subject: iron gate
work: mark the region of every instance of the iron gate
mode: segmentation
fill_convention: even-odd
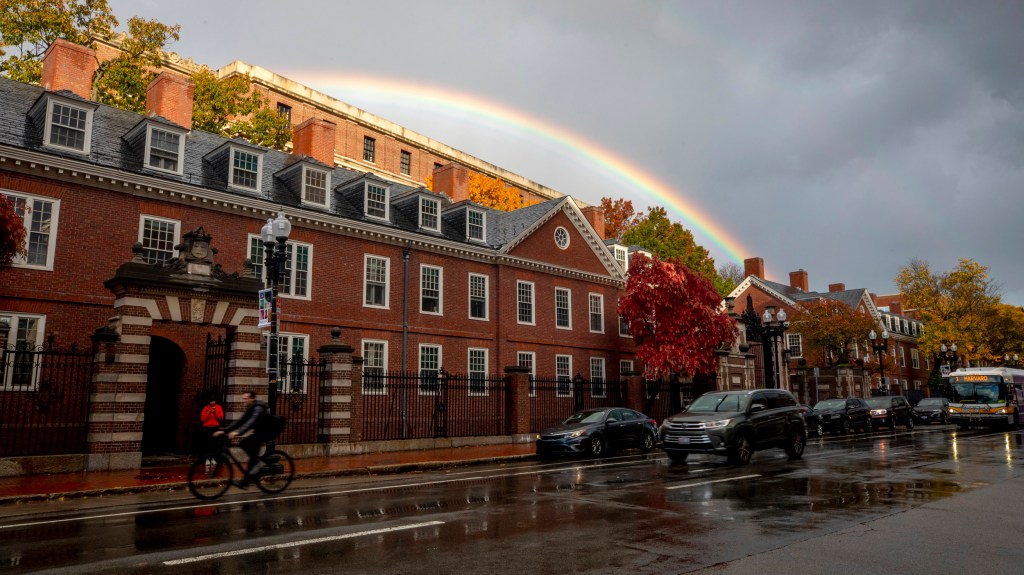
[[[214,339],[211,334],[207,333],[204,368],[203,385],[196,397],[193,412],[197,414],[201,412],[204,406],[212,399],[216,399],[223,404],[227,401],[227,370],[232,338],[220,336]]]

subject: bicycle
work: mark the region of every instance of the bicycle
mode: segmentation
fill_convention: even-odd
[[[199,499],[212,500],[221,497],[233,483],[235,470],[244,478],[247,465],[236,457],[229,447],[229,443],[225,438],[221,445],[221,451],[207,454],[197,460],[190,466],[187,476],[187,484],[191,493]],[[265,453],[259,457],[262,467],[254,483],[263,492],[269,494],[281,493],[293,480],[295,475],[294,461],[291,456],[283,450],[277,449],[273,441],[267,442]]]

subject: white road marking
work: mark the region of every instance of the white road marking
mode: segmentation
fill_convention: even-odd
[[[441,521],[430,521],[421,523],[344,534],[300,540],[286,543],[262,546],[184,558],[175,560],[164,561],[163,564],[168,566],[181,565],[236,556],[323,543],[365,536],[382,534],[399,531],[441,525],[445,523]]]
[[[753,475],[748,475],[731,478],[720,479],[672,486],[668,486],[664,489],[670,490],[701,486],[711,484],[733,481],[762,477],[760,474],[751,474]]]

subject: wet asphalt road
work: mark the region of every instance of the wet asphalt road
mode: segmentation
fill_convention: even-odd
[[[672,465],[659,450],[646,455],[631,450],[603,460],[551,460],[364,479],[300,480],[278,497],[234,490],[216,504],[205,504],[180,491],[0,507],[0,574],[42,571],[78,573],[656,573],[683,573],[750,564],[755,573],[758,556],[829,538],[832,534],[1023,476],[1024,448],[1021,431],[957,431],[951,426],[918,427],[914,430],[811,439],[803,459],[790,462],[780,449],[758,452],[749,466],[734,467],[713,456],[692,456],[686,464]],[[861,572],[855,567],[828,569],[827,557],[786,558],[792,572]],[[889,542],[904,561],[914,561],[913,552],[923,553],[912,531]]]

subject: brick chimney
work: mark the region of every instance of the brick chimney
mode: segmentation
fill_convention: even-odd
[[[85,99],[91,100],[93,77],[97,67],[96,53],[92,49],[72,43],[63,39],[57,39],[48,48],[44,55],[41,84],[45,89],[53,91],[68,90]]]
[[[194,82],[189,78],[165,71],[152,80],[147,88],[146,112],[158,115],[188,129],[192,128],[193,99],[195,87]]]
[[[602,208],[598,206],[588,206],[581,210],[583,214],[602,240],[606,239],[605,236],[605,216]]]
[[[433,171],[433,190],[434,192],[447,194],[453,202],[457,202],[468,199],[469,170],[462,166],[454,163],[450,163]]]
[[[889,305],[890,312],[896,315],[903,315],[904,312],[902,302],[896,301],[892,301]]]
[[[835,283],[833,284],[829,284],[828,289],[829,293],[835,292],[839,292],[846,291],[845,283]]]
[[[753,275],[761,279],[765,279],[764,268],[764,260],[758,256],[754,258],[748,258],[744,260],[744,273],[745,277]]]
[[[335,162],[336,124],[322,119],[311,118],[294,127],[293,132],[293,153],[297,155],[306,155],[333,167]]]
[[[808,272],[801,269],[790,273],[790,287],[797,289],[804,292],[808,292],[808,282],[809,284]]]

